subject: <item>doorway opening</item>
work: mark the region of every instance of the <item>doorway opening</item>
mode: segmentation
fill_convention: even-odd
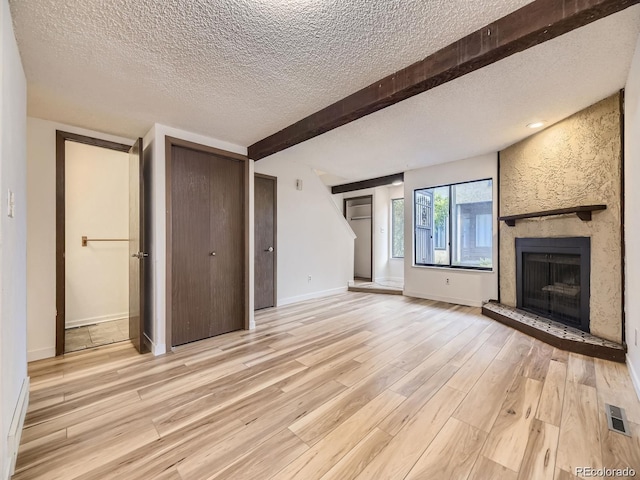
[[[373,275],[373,195],[349,198],[344,200],[344,213],[346,219],[356,236],[354,243],[354,279],[372,281]]]
[[[56,354],[60,355],[113,343],[132,340],[141,351],[140,304],[131,298],[140,296],[139,278],[135,278],[141,269],[139,262],[143,256],[138,250],[140,235],[131,225],[131,219],[139,221],[140,213],[139,197],[141,185],[140,168],[141,139],[131,146],[58,131],[56,150],[57,165],[56,206]],[[131,256],[131,246],[137,250]]]

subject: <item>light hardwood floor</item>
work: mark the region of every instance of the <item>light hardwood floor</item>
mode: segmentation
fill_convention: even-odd
[[[30,364],[31,399],[14,479],[148,479],[171,480],[226,479],[366,480],[391,479],[570,479],[576,467],[633,467],[640,472],[640,403],[634,393],[626,366],[559,351],[480,315],[480,309],[386,295],[349,293],[256,313],[257,330],[237,332],[184,346],[165,356],[138,355],[125,343]],[[633,433],[632,438],[608,431],[603,409],[605,401],[625,408]]]

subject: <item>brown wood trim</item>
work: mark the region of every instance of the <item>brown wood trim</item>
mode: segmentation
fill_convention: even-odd
[[[574,341],[558,336],[554,335],[543,329],[538,329],[524,323],[519,322],[511,318],[488,309],[482,306],[482,314],[497,321],[524,333],[557,348],[564,350],[589,356],[613,361],[623,363],[625,362],[625,354],[626,348],[620,349],[611,348],[606,346]]]
[[[625,274],[626,252],[625,227],[625,90],[621,89],[619,93],[620,136],[621,149],[620,156],[621,159],[620,176],[621,187],[620,192],[620,223],[621,227],[620,231],[621,237],[621,300],[622,342],[626,342],[626,324],[625,301],[625,289],[626,278]]]
[[[341,126],[501,60],[634,5],[640,0],[536,0],[495,21],[407,67],[378,81],[291,125],[255,143],[248,148],[248,154],[251,159],[258,160]]]
[[[497,280],[497,298],[499,303],[501,300],[501,289],[500,284],[501,280],[500,273],[500,262],[501,252],[500,254],[501,240],[500,238],[501,234],[501,224],[499,220],[497,223],[497,256],[496,260]],[[497,177],[496,181],[497,187],[497,207],[498,217],[500,217],[500,202],[501,182],[500,175],[501,163],[501,159],[500,150],[497,153]]]
[[[332,194],[346,193],[364,189],[390,185],[396,181],[404,181],[404,172],[395,174],[351,183],[350,183],[333,186],[331,189]]]
[[[62,132],[56,130],[56,355],[63,355],[65,348],[65,325],[66,313],[65,290],[65,258],[64,260],[66,235],[65,234],[65,142],[66,138]]]
[[[65,321],[66,317],[65,292],[65,243],[66,239],[65,232],[65,171],[66,155],[65,142],[70,141],[127,153],[132,146],[119,143],[58,130],[56,130],[56,320],[56,355],[63,355],[65,350]]]
[[[249,232],[251,231],[250,219],[250,177],[251,173],[249,159],[245,156],[238,155],[230,158],[242,161],[244,169],[244,200],[243,209],[244,223],[243,227],[244,245],[244,274],[243,285],[245,293],[245,299],[243,307],[244,311],[244,326],[245,330],[249,330],[251,326],[251,321],[252,309],[250,307],[251,298],[250,297],[250,268],[251,256]]]
[[[145,352],[153,352],[152,344],[150,340],[145,333],[143,336],[144,353]]]
[[[249,286],[249,259],[250,253],[249,242],[250,220],[249,210],[250,170],[249,159],[243,155],[209,146],[165,135],[165,156],[166,228],[166,262],[165,287],[166,291],[165,302],[165,343],[167,352],[172,351],[172,274],[171,270],[172,260],[172,218],[171,195],[171,177],[172,165],[171,150],[173,146],[178,146],[244,162],[244,200],[243,211],[244,221],[243,230],[245,255],[244,282],[245,297],[244,308],[245,329],[250,329]]]
[[[172,325],[171,321],[172,311],[172,284],[173,280],[172,273],[172,240],[173,236],[172,227],[172,191],[171,184],[172,180],[171,176],[172,168],[172,137],[165,136],[165,199],[166,219],[165,232],[166,236],[165,241],[166,245],[165,260],[166,258],[165,269],[165,334],[166,352],[170,352],[173,347],[172,342]]]
[[[73,141],[79,143],[118,151],[128,153],[132,145],[128,145],[82,135],[57,130],[56,133],[62,135],[65,140]]]
[[[166,136],[165,138],[174,146],[178,146],[202,152],[211,153],[221,157],[244,161],[248,160],[247,156],[233,152],[228,151],[205,145],[174,137]]]
[[[277,287],[277,260],[278,252],[277,219],[277,203],[278,199],[277,190],[277,177],[269,175],[254,172],[254,176],[268,179],[273,180],[274,184],[274,227],[273,225],[274,231],[274,307],[278,306]]]
[[[348,223],[349,221],[347,215],[347,201],[361,199],[369,198],[371,203],[371,257],[370,261],[371,267],[371,278],[362,278],[365,280],[373,281],[375,277],[374,252],[374,232],[375,230],[374,225],[375,221],[374,200],[372,193],[371,195],[365,195],[353,197],[348,197],[343,199],[343,214]]]
[[[592,212],[604,210],[608,207],[605,205],[588,205],[586,206],[580,206],[535,212],[529,213],[498,217],[498,221],[504,221],[506,225],[511,227],[515,226],[517,220],[562,215],[575,213],[582,221],[590,221],[592,216]]]

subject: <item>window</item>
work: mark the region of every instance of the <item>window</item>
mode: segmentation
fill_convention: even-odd
[[[404,199],[391,199],[392,219],[392,258],[404,258]]]
[[[480,214],[476,216],[476,247],[490,247],[492,244],[492,214]]]
[[[414,230],[415,252],[415,264],[420,265],[491,269],[493,246],[492,179],[422,189],[414,191],[414,207],[415,217]]]

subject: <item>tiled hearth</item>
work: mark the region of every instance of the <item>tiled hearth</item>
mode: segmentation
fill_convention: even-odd
[[[483,314],[545,342],[562,349],[595,357],[621,362],[625,361],[626,348],[622,345],[595,336],[583,331],[537,315],[495,302],[489,302],[484,305],[482,309]]]

